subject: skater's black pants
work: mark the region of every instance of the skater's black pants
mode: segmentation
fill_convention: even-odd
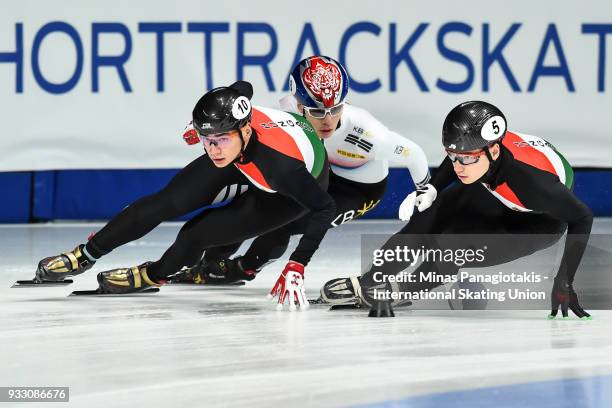
[[[200,258],[202,251],[212,247],[233,245],[277,229],[305,215],[309,211],[290,198],[279,194],[268,193],[252,188],[223,207],[207,209],[187,222],[181,229],[174,243],[157,262],[152,263],[148,268],[150,275],[153,279],[164,279],[178,271],[181,267],[194,265]],[[323,188],[327,188],[328,180],[328,175],[327,171],[318,178],[319,183]]]

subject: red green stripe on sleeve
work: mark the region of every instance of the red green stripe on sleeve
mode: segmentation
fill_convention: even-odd
[[[322,142],[314,130],[312,126],[303,116],[290,112],[290,113],[295,119],[298,124],[308,138],[312,146],[314,154],[314,161],[313,166],[311,173],[315,178],[319,176],[323,169],[325,162],[326,152]]]
[[[538,169],[557,175],[554,166],[544,153],[531,146],[519,136],[509,131],[508,131],[502,142],[503,145],[510,150],[516,159]]]
[[[563,165],[565,173],[565,186],[569,188],[570,190],[573,186],[574,178],[574,173],[573,169],[570,164],[562,154],[560,153],[555,149],[554,150],[555,152],[559,157]]]
[[[259,142],[260,142],[281,153],[298,160],[304,162],[304,158],[297,144],[291,135],[278,127],[267,127],[257,132]],[[253,114],[252,121],[253,125],[258,125],[272,123],[274,121],[266,115],[257,109],[253,109]]]

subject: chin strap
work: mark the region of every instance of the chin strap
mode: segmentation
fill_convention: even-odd
[[[489,166],[486,173],[478,181],[484,182],[490,185],[490,180],[498,166],[495,165],[499,164],[497,162],[501,157],[501,142],[496,142],[500,147],[500,154],[497,160],[494,160],[491,155],[489,149],[492,145],[487,146],[483,149],[487,158],[489,161]]]
[[[244,154],[246,147],[244,136],[242,132],[241,128],[237,128],[240,137],[241,143],[241,149],[240,153],[232,162],[232,164],[237,163],[241,164],[245,162],[241,161],[244,159]],[[252,129],[251,132],[255,132]]]
[[[239,128],[237,129],[240,136],[241,142],[241,155],[244,152],[246,144],[245,143],[244,136],[242,132],[241,128]]]
[[[489,161],[489,168],[494,162],[494,160],[491,155],[489,150],[489,146],[488,146],[483,149]]]

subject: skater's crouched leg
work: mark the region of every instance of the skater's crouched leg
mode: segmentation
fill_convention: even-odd
[[[148,267],[149,275],[154,281],[165,281],[171,279],[170,277],[185,267],[190,268],[198,264],[203,251],[208,247],[214,246],[217,228],[199,228],[199,226],[204,219],[209,216],[212,211],[207,210],[185,223],[179,232],[175,241],[171,246],[158,261],[150,263]]]

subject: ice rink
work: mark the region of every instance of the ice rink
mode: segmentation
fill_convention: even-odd
[[[112,252],[68,287],[24,289],[10,289],[14,280],[31,278],[38,259],[72,249],[101,224],[47,224],[22,226],[0,226],[0,386],[70,386],[70,407],[316,407],[341,406],[472,407],[612,407],[612,311],[593,310],[593,321],[546,319],[548,311],[465,311],[396,309],[396,319],[371,319],[364,310],[329,311],[325,306],[313,306],[306,312],[279,312],[265,298],[285,262],[278,262],[266,268],[256,280],[243,287],[227,288],[180,286],[165,286],[156,294],[121,297],[66,297],[71,291],[97,288],[95,272],[157,259],[174,238],[180,224],[164,224],[145,237]],[[399,223],[362,221],[331,230],[306,272],[306,286],[310,297],[316,297],[320,286],[329,279],[360,272],[360,233],[391,233],[399,229]],[[612,233],[612,219],[597,219],[594,233]]]

